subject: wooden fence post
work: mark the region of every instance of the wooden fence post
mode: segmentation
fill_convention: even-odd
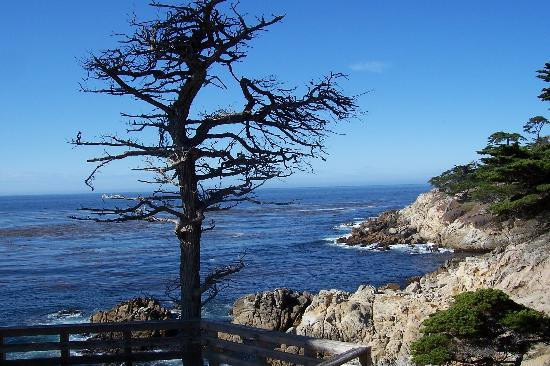
[[[257,340],[245,338],[246,337],[241,337],[243,344],[248,345],[256,345],[260,347],[268,349],[272,349],[277,348],[271,344]],[[258,354],[257,354],[253,357],[255,357],[255,363],[259,365],[267,365],[268,361],[267,357],[262,356]]]
[[[359,356],[359,361],[361,366],[372,366],[371,349],[369,349],[368,352],[364,353],[363,354]]]
[[[61,359],[61,365],[63,366],[67,366],[69,363],[70,350],[69,349],[69,333],[65,332],[61,332],[59,336]]]
[[[124,348],[125,362],[125,366],[132,366],[132,353],[131,340],[132,336],[131,331],[123,331]]]
[[[313,357],[311,358],[316,358],[317,356],[316,352],[310,348],[308,347],[304,347],[304,356]]]
[[[6,359],[6,354],[2,351],[0,351],[0,361],[5,361]],[[4,336],[0,335],[0,347],[4,345],[5,344],[4,341]]]
[[[216,331],[205,331],[206,333],[209,337],[217,339],[218,337],[218,332]],[[220,365],[218,361],[218,360],[213,359],[209,358],[208,359],[209,366],[218,366]],[[216,353],[216,349],[214,347],[210,346],[209,345],[207,351],[211,353]]]

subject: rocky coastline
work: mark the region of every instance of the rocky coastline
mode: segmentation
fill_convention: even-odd
[[[435,190],[419,195],[415,202],[401,210],[387,211],[378,217],[366,221],[353,228],[350,235],[337,239],[338,243],[354,246],[368,246],[373,249],[387,250],[393,244],[407,244],[412,245],[426,243],[433,243],[438,247],[449,248],[460,251],[473,252],[487,252],[499,247],[531,240],[548,231],[550,220],[547,214],[528,219],[516,218],[500,219],[490,213],[487,205],[470,202],[462,202],[458,199]]]
[[[367,285],[360,286],[355,293],[332,289],[313,294],[285,289],[278,289],[245,296],[236,301],[231,311],[234,323],[322,338],[370,344],[374,363],[380,365],[410,365],[410,344],[420,337],[419,327],[423,320],[436,311],[447,308],[456,294],[483,288],[495,288],[504,291],[515,301],[550,315],[550,249],[547,217],[500,220],[491,215],[483,205],[463,204],[454,198],[433,190],[418,197],[414,203],[401,210],[386,212],[376,219],[367,221],[354,228],[351,234],[339,241],[348,245],[368,245],[381,249],[397,243],[416,244],[430,242],[442,247],[471,252],[486,252],[481,255],[469,256],[450,261],[436,271],[415,279],[404,289],[392,284],[379,288]],[[541,344],[523,360],[524,365],[543,364],[550,361],[550,349],[548,345]]]
[[[416,245],[433,242],[436,246],[477,253],[451,260],[436,271],[410,280],[403,290],[398,284],[388,284],[378,288],[365,284],[352,293],[336,289],[324,290],[314,294],[283,288],[246,295],[236,300],[230,312],[233,323],[308,336],[371,345],[373,362],[377,365],[411,365],[410,344],[419,338],[421,322],[438,310],[446,309],[458,293],[485,288],[500,289],[510,296],[512,300],[550,315],[550,235],[547,216],[540,216],[527,220],[519,218],[500,220],[491,215],[483,205],[466,204],[434,190],[419,196],[415,202],[401,210],[386,212],[353,228],[351,235],[338,240],[341,244],[368,246],[383,250],[394,244]],[[138,298],[120,304],[111,310],[92,315],[91,322],[169,319],[174,315],[154,300]],[[522,365],[550,365],[550,345],[540,343],[523,360]],[[139,337],[164,336],[164,334],[135,334]]]

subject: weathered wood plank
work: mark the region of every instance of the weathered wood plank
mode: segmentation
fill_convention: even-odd
[[[362,366],[372,366],[372,360],[371,353],[371,349],[369,348],[368,352],[365,353],[359,356],[359,361],[361,365]]]
[[[93,323],[73,324],[51,325],[46,325],[19,327],[0,327],[0,336],[6,337],[21,336],[50,335],[57,335],[63,332],[74,334],[101,333],[112,332],[137,331],[148,330],[160,330],[187,329],[194,326],[198,326],[199,322],[195,320],[188,321],[176,320],[164,320],[162,321],[141,321],[117,323]]]
[[[343,364],[370,352],[368,347],[358,347],[360,348],[355,348],[343,353],[335,355],[332,357],[318,364],[318,366],[339,366]]]
[[[113,354],[111,355],[95,355],[73,356],[69,357],[68,364],[98,364],[114,362],[125,362],[125,354]],[[179,359],[183,357],[182,352],[176,351],[166,351],[164,352],[146,352],[134,353],[132,356],[134,361],[147,361],[170,360]],[[24,366],[35,365],[39,366],[60,365],[61,361],[61,357],[53,357],[51,358],[38,358],[30,360],[7,360],[2,363],[2,365],[11,366]]]
[[[220,365],[220,361],[219,358],[211,357],[207,357],[208,359],[209,366],[218,366]],[[217,339],[218,337],[218,332],[207,332],[207,334],[210,338]],[[209,352],[205,352],[205,356],[207,354],[215,354],[215,350],[214,349],[210,349]]]
[[[334,354],[345,352],[351,349],[366,346],[359,344],[349,343],[330,340],[320,339],[304,336],[255,328],[251,327],[228,323],[223,323],[207,321],[202,320],[201,325],[202,329],[238,335],[245,338],[272,343],[284,344],[307,348],[316,351]]]
[[[272,346],[273,345],[265,342],[263,342],[254,340],[250,340],[250,339],[245,338],[241,340],[244,345],[254,345],[254,344],[259,347],[266,349],[272,349],[277,348]],[[259,355],[255,355],[255,363],[258,365],[266,365],[267,363],[267,358],[263,356]]]
[[[257,364],[236,358],[226,354],[219,353],[207,351],[208,352],[204,352],[204,356],[208,361],[210,366],[215,366],[213,365],[224,363],[233,366],[258,366]]]
[[[109,349],[124,348],[124,341],[119,339],[105,340],[93,340],[73,341],[69,341],[68,345],[71,350],[92,349]],[[39,343],[6,344],[0,347],[0,351],[5,353],[14,352],[45,351],[54,350],[59,350],[61,345],[57,342],[41,342]],[[133,347],[149,346],[156,347],[175,345],[179,345],[180,341],[180,337],[169,337],[165,338],[132,338],[130,342]]]
[[[60,333],[59,342],[60,354],[61,362],[61,366],[68,366],[69,358],[70,354],[69,341],[69,334],[65,332]]]
[[[222,340],[208,337],[204,337],[205,345],[236,352],[244,353],[258,357],[268,357],[301,365],[317,365],[320,361],[317,359],[276,350],[267,349],[249,344],[249,345]]]
[[[5,344],[0,347],[0,353],[3,352],[5,353],[16,352],[43,351],[58,350],[60,349],[60,342],[41,342],[39,343],[9,344]]]
[[[3,350],[2,349],[4,345],[4,338],[1,334],[0,336],[0,361],[4,361],[6,358],[6,356]]]
[[[132,335],[130,331],[124,331],[123,334],[123,341],[124,345],[123,349],[125,358],[125,366],[132,366],[132,348],[131,343]]]

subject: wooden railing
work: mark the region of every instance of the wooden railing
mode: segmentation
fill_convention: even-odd
[[[226,323],[204,321],[185,322],[177,320],[162,321],[115,323],[99,323],[0,328],[0,365],[51,365],[96,364],[112,362],[122,362],[129,366],[138,361],[151,361],[181,359],[185,357],[184,349],[191,343],[202,346],[204,358],[208,360],[209,366],[216,366],[221,363],[238,366],[249,366],[267,363],[271,359],[284,361],[290,364],[310,366],[338,366],[357,358],[362,366],[370,365],[370,349],[363,345],[320,339]],[[157,331],[172,332],[164,337],[137,338],[134,333],[140,331]],[[91,336],[105,333],[119,335],[105,339],[92,338]],[[78,335],[87,335],[82,340],[72,339]],[[42,337],[41,341],[29,339],[38,336]],[[48,352],[35,358],[37,352]]]

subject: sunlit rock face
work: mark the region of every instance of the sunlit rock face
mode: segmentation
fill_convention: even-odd
[[[352,245],[373,245],[379,249],[387,249],[389,245],[398,244],[407,244],[434,243],[441,247],[467,251],[478,252],[490,251],[495,248],[530,240],[549,230],[550,221],[547,214],[528,219],[521,219],[517,218],[505,219],[494,216],[489,211],[487,205],[473,202],[459,202],[456,198],[434,190],[420,195],[415,202],[399,211],[388,211],[374,219],[368,220],[354,228],[349,236],[340,238],[337,242]]]

